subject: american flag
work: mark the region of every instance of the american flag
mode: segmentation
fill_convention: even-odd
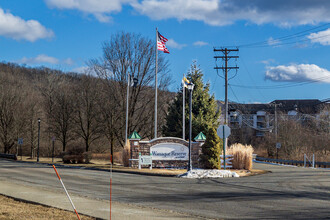
[[[166,48],[165,43],[169,40],[163,36],[158,32],[157,35],[158,36],[157,39],[157,48],[165,53],[169,53],[169,50]]]

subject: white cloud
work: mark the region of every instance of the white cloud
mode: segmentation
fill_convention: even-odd
[[[267,45],[274,46],[279,46],[277,45],[281,43],[281,41],[280,40],[272,39],[274,38],[270,37],[267,42],[269,44]]]
[[[308,37],[311,41],[313,43],[320,43],[322,45],[330,45],[330,27],[329,29],[315,33],[310,34]]]
[[[70,66],[74,64],[74,61],[70,58],[66,58],[68,59],[64,59],[62,62],[65,64],[69,65]]]
[[[56,59],[58,58],[53,57],[43,54],[39,54],[38,56],[34,57],[24,57],[16,62],[24,64],[32,65],[35,64],[63,64],[68,65],[70,66],[74,64],[74,62],[71,58],[67,58],[62,60]]]
[[[195,46],[199,46],[199,47],[208,45],[208,43],[203,41],[197,41],[192,44]]]
[[[60,61],[56,58],[48,56],[44,54],[41,54],[35,57],[27,58],[28,57],[23,57],[21,60],[17,61],[18,63],[31,64],[40,64],[45,63],[54,64],[58,64],[59,62]]]
[[[273,81],[286,81],[297,82],[312,81],[310,80],[316,81],[330,83],[330,71],[326,69],[321,68],[318,66],[314,64],[295,64],[287,66],[281,65],[274,67],[268,67],[265,76],[265,78]]]
[[[273,23],[280,26],[286,26],[312,24],[330,21],[330,1],[326,0],[310,1],[312,0],[225,0],[143,0],[131,3],[132,7],[140,13],[149,17],[155,20],[161,20],[174,18],[180,21],[187,20],[203,21],[206,24],[219,26],[226,25],[242,20],[257,24]]]
[[[166,43],[167,46],[178,49],[183,49],[181,48],[188,46],[185,44],[180,44],[176,42],[172,39],[168,39],[168,41]]]
[[[266,59],[268,60],[263,60],[259,62],[262,63],[266,65],[268,65],[272,63],[273,63],[277,62],[273,59]]]
[[[45,38],[49,38],[54,36],[54,33],[49,29],[47,29],[38,22],[39,21],[33,20],[23,20],[23,19],[8,12],[6,12],[2,9],[0,7],[0,35],[17,40],[19,40],[23,39],[28,41],[33,42],[39,39]]]
[[[102,22],[109,22],[112,18],[108,15],[116,12],[120,12],[122,9],[122,5],[127,4],[136,0],[45,0],[45,1],[49,7],[61,9],[78,10],[88,14],[93,14],[98,21]]]
[[[77,67],[71,70],[72,72],[81,73],[87,73],[89,71],[89,67],[87,66],[80,66],[82,67]]]

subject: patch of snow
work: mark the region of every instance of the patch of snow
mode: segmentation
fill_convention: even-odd
[[[228,170],[206,169],[194,169],[192,170],[180,175],[178,175],[178,177],[185,178],[197,179],[206,178],[216,178],[235,177],[239,177],[239,176],[236,172],[232,172]]]

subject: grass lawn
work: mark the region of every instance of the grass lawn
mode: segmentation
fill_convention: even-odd
[[[170,175],[168,176],[178,175],[182,174],[186,172],[186,169],[162,169],[154,168],[151,170],[148,168],[143,168],[140,170],[136,168],[124,167],[122,165],[116,164],[114,165],[113,166],[113,170],[121,171],[126,172],[140,172],[153,174]],[[90,163],[88,164],[68,164],[66,165],[74,166],[78,166],[89,167],[105,169],[110,169],[110,162],[106,160],[100,159],[92,159]],[[262,174],[269,172],[267,171],[253,169],[249,171],[247,170],[230,170],[234,172],[235,172],[241,177]],[[40,163],[48,163],[52,164],[52,158],[42,157],[39,158]],[[58,158],[54,158],[54,165],[59,164],[63,165],[62,159]],[[36,162],[36,158],[32,159],[30,157],[24,156],[23,157],[23,161],[31,161]],[[18,161],[20,161],[22,157],[18,156]]]

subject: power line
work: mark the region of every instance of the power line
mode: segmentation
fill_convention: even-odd
[[[229,88],[230,88],[238,103],[240,103],[240,102],[234,91],[230,85],[229,84]]]
[[[306,42],[312,40],[323,38],[330,36],[330,34],[325,35],[321,36],[308,39],[305,39],[297,41],[292,42],[280,43],[268,44],[254,46],[248,47],[245,48],[257,48],[268,47],[281,46],[286,45],[295,44],[303,42]],[[277,40],[273,40],[271,41],[275,41]]]
[[[323,77],[312,80],[304,81],[305,82],[289,83],[280,85],[268,86],[252,86],[242,85],[234,84],[230,84],[231,86],[244,88],[251,89],[277,89],[293,87],[299,86],[307,84],[322,82],[322,80],[330,78],[330,76],[325,76],[327,77]]]
[[[257,87],[254,83],[254,81],[252,77],[252,75],[249,70],[248,70],[246,65],[243,59],[244,58],[241,58],[243,65],[251,80],[254,86],[258,91],[262,97],[266,100],[265,96],[263,94],[260,90],[258,87],[257,89]]]
[[[303,37],[310,33],[312,30],[316,30],[321,28],[323,29],[317,31],[321,31],[326,30],[326,28],[323,28],[330,25],[330,23],[326,23],[326,24],[321,25],[313,28],[298,32],[297,33],[285,36],[272,39],[273,42],[280,41],[286,41],[295,38]],[[286,43],[269,45],[269,40],[264,40],[266,41],[262,41],[248,44],[244,44],[237,46],[241,48],[244,47],[250,47],[248,48],[255,47],[262,47],[273,46],[289,44],[296,43],[300,41]],[[328,36],[329,35],[325,35],[320,37],[314,38],[312,39],[316,39]],[[302,40],[305,41],[309,41],[307,40]],[[301,40],[300,42],[302,42]]]

